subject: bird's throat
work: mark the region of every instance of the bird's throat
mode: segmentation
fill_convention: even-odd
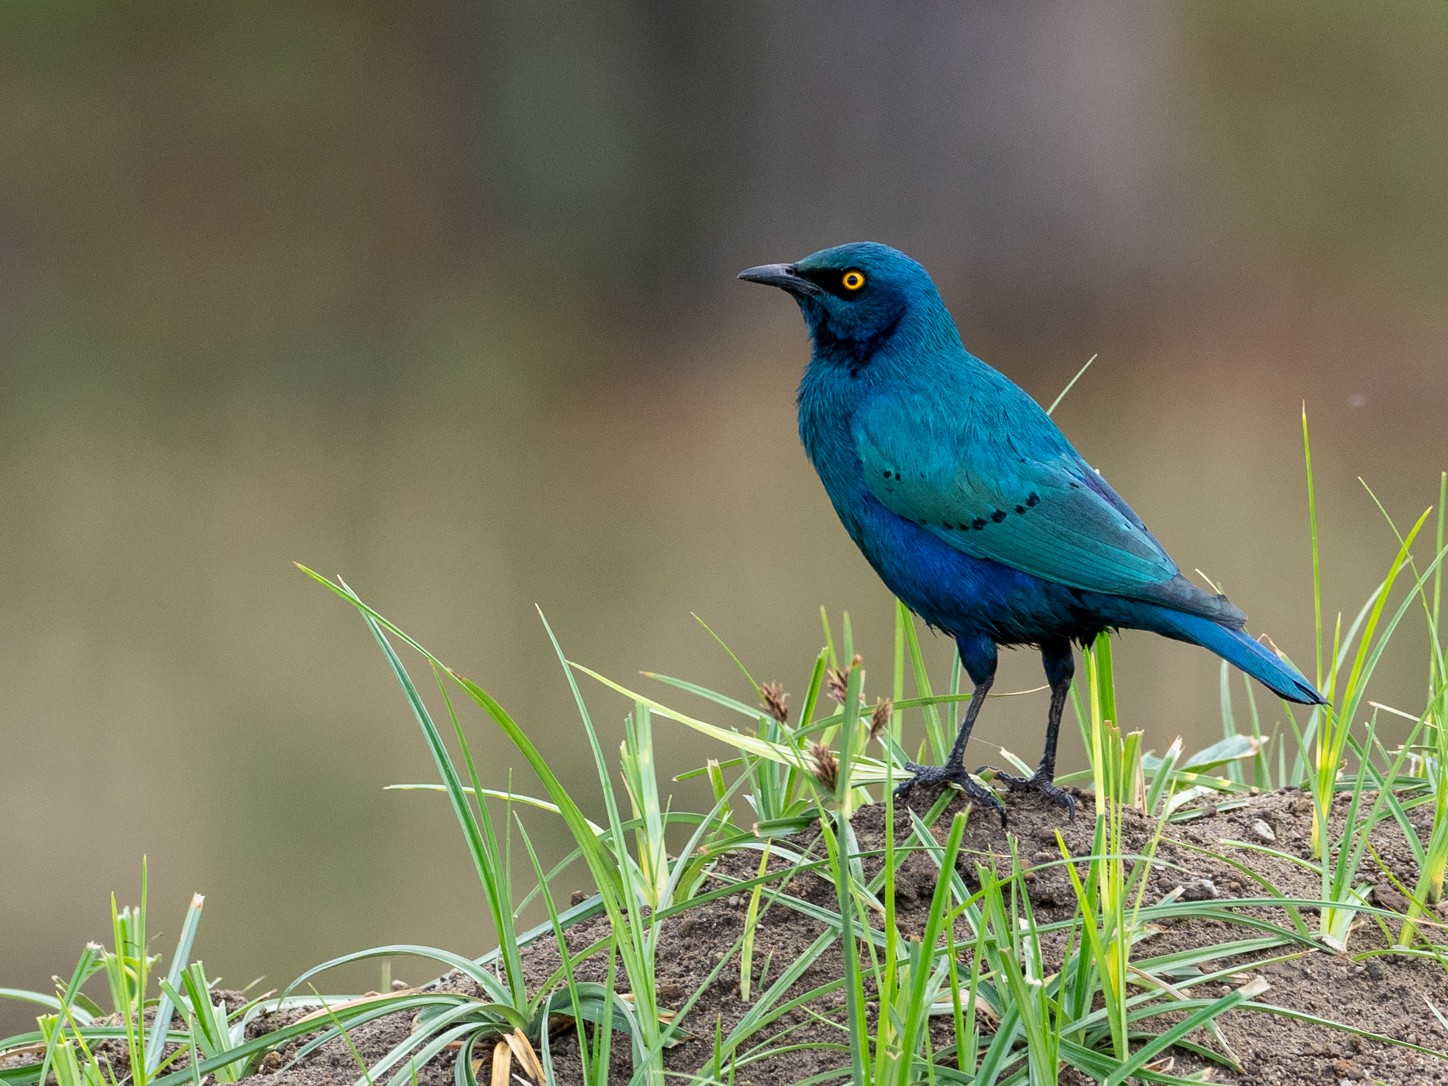
[[[894,336],[904,315],[903,311],[889,321],[869,334],[860,336],[841,334],[826,314],[812,324],[812,332],[816,356],[846,369],[852,377],[857,377],[870,363],[874,357]]]

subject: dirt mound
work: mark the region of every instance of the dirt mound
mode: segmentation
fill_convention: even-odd
[[[1311,802],[1302,792],[1280,792],[1241,798],[1167,827],[1156,847],[1142,898],[1147,905],[1169,895],[1223,906],[1161,923],[1133,950],[1133,957],[1165,955],[1246,937],[1231,916],[1257,916],[1282,925],[1286,913],[1263,888],[1267,883],[1286,898],[1317,899],[1323,893],[1319,874],[1287,857],[1310,858]],[[1241,969],[1207,995],[1228,993],[1250,971],[1270,984],[1258,1000],[1435,1049],[1448,1048],[1448,1033],[1430,1008],[1448,1009],[1448,970],[1433,957],[1385,954],[1397,926],[1360,916],[1345,953],[1298,947],[1246,954],[1228,963]],[[1436,1086],[1448,1073],[1448,1061],[1281,1015],[1236,1009],[1217,1019],[1217,1036],[1200,1031],[1190,1039],[1240,1061],[1240,1074],[1215,1070],[1213,1080],[1276,1086],[1312,1086],[1378,1079],[1404,1086]],[[712,1057],[717,1025],[726,1034],[752,1007],[741,995],[736,945],[746,923],[750,894],[741,892],[709,901],[663,921],[656,956],[656,987],[660,1005],[679,1008],[703,987],[685,1022],[689,1037],[666,1051],[670,1071],[693,1074]],[[1069,920],[1078,906],[1056,840],[1057,829],[1075,857],[1091,852],[1094,810],[1085,796],[1075,821],[1063,822],[1061,808],[1029,797],[1010,797],[1011,828],[1038,922]],[[783,1013],[764,1031],[777,1051],[753,1062],[740,1053],[734,1081],[783,1086],[850,1065],[839,985]],[[837,941],[821,952],[816,945],[825,923],[778,901],[763,910],[755,930],[753,998],[788,965],[812,954],[790,991],[801,995],[839,981],[845,964]],[[269,1086],[347,1086],[360,1075],[357,1059],[377,1059],[407,1035],[412,1023],[395,1015],[351,1032],[351,1046],[330,1043],[294,1067],[264,1076]],[[938,873],[930,858],[917,852],[898,858],[895,875],[896,923],[910,937],[923,933]],[[1410,852],[1390,820],[1379,825],[1372,842],[1382,866],[1369,872],[1378,906],[1402,905],[1386,873],[1411,887],[1417,876]],[[991,818],[975,817],[968,822],[958,870],[973,885],[975,863],[1009,856],[1010,839]],[[859,811],[852,823],[868,876],[880,870],[885,808],[876,804]],[[576,1035],[562,1022],[550,1041],[559,1084],[580,1083]],[[782,886],[788,895],[827,909],[837,906],[835,887],[813,873],[794,873]],[[557,947],[542,940],[523,951],[530,982],[539,985],[559,967]],[[723,856],[711,878],[719,885],[757,875],[758,852]],[[1124,836],[1129,852],[1146,853],[1157,826],[1128,811]],[[455,1081],[451,1054],[432,1062],[417,1081],[438,1086]],[[582,947],[608,931],[602,916],[570,929],[570,947]],[[1182,1076],[1209,1066],[1200,1055],[1181,1049],[1171,1056],[1171,1073]],[[626,1082],[631,1071],[628,1044],[619,1033],[610,1081]],[[1057,931],[1042,936],[1048,970],[1059,967],[1067,936]],[[795,850],[823,856],[817,831],[790,840]],[[603,964],[594,958],[578,969],[579,980],[604,981]],[[909,812],[896,810],[895,840],[903,843],[911,832]],[[954,1041],[946,1022],[931,1026],[937,1051]],[[435,985],[476,994],[470,981],[450,975]],[[1085,1083],[1088,1078],[1066,1067],[1060,1081]],[[933,830],[942,839],[955,802]],[[274,1015],[257,1023],[263,1030],[279,1023]],[[1267,844],[1283,856],[1247,847]]]

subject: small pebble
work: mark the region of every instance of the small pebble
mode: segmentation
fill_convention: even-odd
[[[1252,830],[1262,839],[1268,841],[1276,841],[1276,835],[1270,825],[1261,819],[1255,819],[1252,824]]]
[[[1401,893],[1391,886],[1381,884],[1373,885],[1370,897],[1373,903],[1381,908],[1404,914],[1408,908],[1408,901]]]
[[[1187,901],[1198,901],[1214,899],[1218,896],[1217,888],[1210,879],[1202,878],[1182,886],[1181,899]]]

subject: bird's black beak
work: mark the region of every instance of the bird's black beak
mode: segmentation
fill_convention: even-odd
[[[817,284],[799,274],[793,264],[772,264],[749,268],[739,273],[737,279],[778,287],[796,296],[803,297],[820,293],[821,289]]]

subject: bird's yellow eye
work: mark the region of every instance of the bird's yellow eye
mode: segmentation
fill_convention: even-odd
[[[856,292],[863,288],[865,284],[865,277],[863,273],[853,269],[845,272],[841,280],[841,284],[847,291]]]

